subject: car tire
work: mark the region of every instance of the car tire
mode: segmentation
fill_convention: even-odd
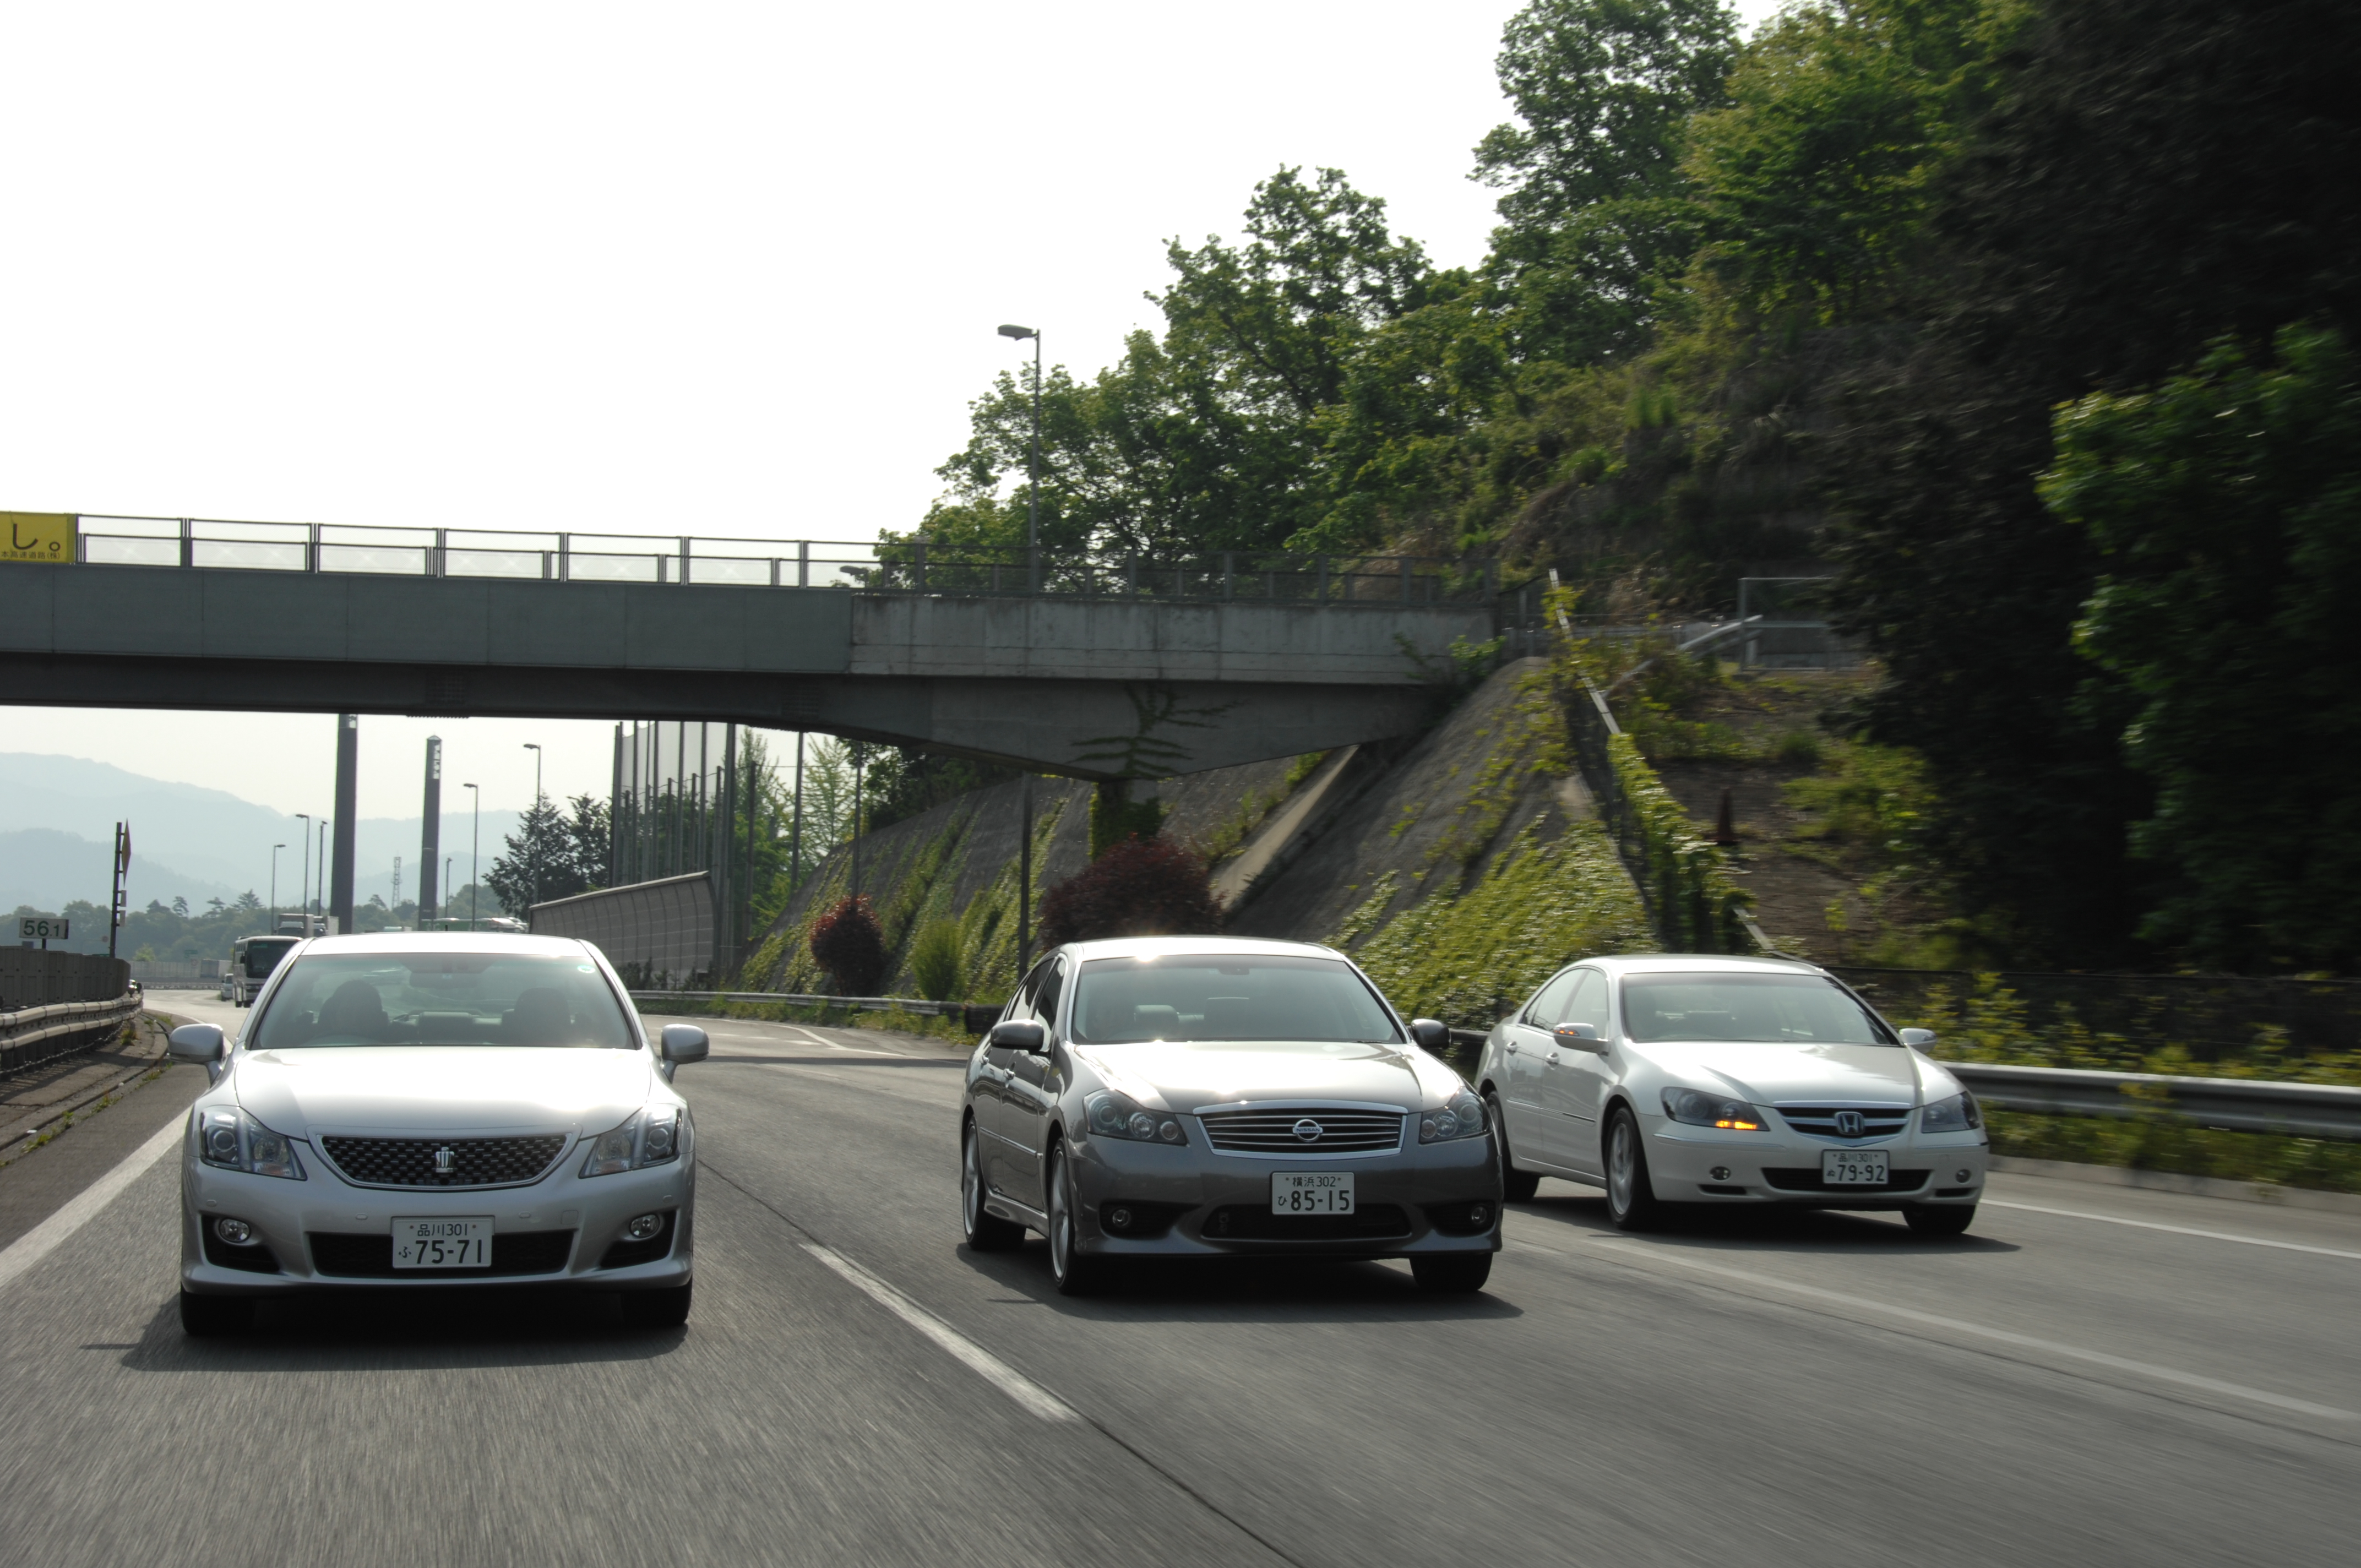
[[[1050,1260],[1054,1284],[1060,1294],[1072,1298],[1093,1294],[1103,1286],[1107,1268],[1104,1260],[1081,1253],[1076,1244],[1079,1203],[1070,1157],[1063,1142],[1052,1143],[1048,1184]]]
[[[249,1298],[193,1294],[183,1288],[179,1295],[179,1316],[184,1333],[195,1337],[214,1337],[243,1333],[252,1326],[255,1302]]]
[[[1468,1294],[1480,1291],[1488,1281],[1494,1256],[1490,1253],[1416,1256],[1411,1259],[1412,1277],[1421,1291],[1435,1294]]]
[[[1500,1157],[1504,1201],[1517,1202],[1530,1201],[1536,1196],[1540,1178],[1538,1174],[1521,1170],[1515,1166],[1507,1131],[1504,1113],[1497,1094],[1488,1091],[1484,1098]]]
[[[1911,1231],[1916,1234],[1937,1237],[1957,1236],[1965,1234],[1972,1223],[1977,1207],[1972,1204],[1935,1205],[1931,1204],[1915,1204],[1905,1207],[1904,1217]]]
[[[620,1299],[622,1318],[628,1327],[638,1329],[655,1329],[677,1327],[685,1323],[691,1310],[694,1287],[692,1283],[671,1288],[622,1292]]]
[[[1024,1226],[992,1214],[983,1207],[984,1185],[980,1165],[980,1135],[972,1121],[962,1131],[961,1220],[966,1245],[976,1252],[999,1252],[1012,1250],[1020,1245],[1025,1235]]]
[[[1664,1206],[1654,1198],[1648,1170],[1644,1146],[1635,1117],[1628,1106],[1618,1105],[1610,1115],[1604,1147],[1609,1218],[1617,1228],[1630,1233],[1654,1229],[1664,1221]]]

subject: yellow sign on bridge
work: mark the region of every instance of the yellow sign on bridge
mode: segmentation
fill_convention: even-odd
[[[34,561],[70,564],[75,560],[75,515],[0,511],[0,561]]]

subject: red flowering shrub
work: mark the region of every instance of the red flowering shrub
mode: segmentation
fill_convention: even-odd
[[[1212,890],[1204,861],[1192,852],[1165,839],[1133,836],[1112,847],[1075,875],[1048,890],[1040,908],[1040,938],[1047,946],[1110,937],[1217,934],[1222,924],[1222,910]]]
[[[843,899],[823,912],[812,924],[809,943],[812,956],[829,979],[834,995],[874,996],[884,979],[889,959],[868,896]]]

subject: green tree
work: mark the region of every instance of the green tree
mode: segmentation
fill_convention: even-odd
[[[485,873],[484,880],[507,909],[524,911],[533,903],[570,897],[605,884],[609,834],[608,804],[586,794],[572,798],[566,812],[546,798],[531,806],[505,841],[505,851]]]

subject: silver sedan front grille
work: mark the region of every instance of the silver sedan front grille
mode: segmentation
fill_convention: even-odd
[[[1199,1113],[1213,1148],[1227,1153],[1273,1155],[1322,1155],[1395,1151],[1400,1146],[1404,1116],[1400,1112],[1309,1106],[1305,1107],[1265,1107]]]
[[[1880,1137],[1900,1134],[1907,1124],[1911,1111],[1909,1106],[1781,1105],[1776,1107],[1783,1118],[1798,1132],[1821,1135],[1857,1138]]]

